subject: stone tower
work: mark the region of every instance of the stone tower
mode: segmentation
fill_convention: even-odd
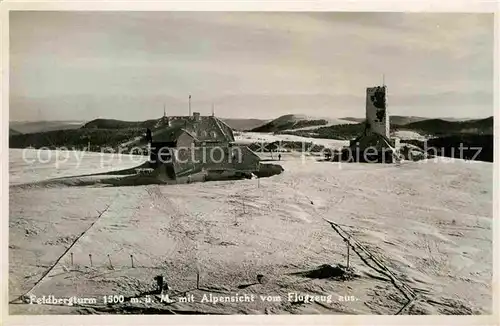
[[[366,112],[367,134],[371,134],[375,133],[383,136],[389,139],[390,135],[390,125],[389,118],[387,110],[387,95],[386,93],[387,89],[385,85],[383,86],[371,87],[367,88],[366,101]]]

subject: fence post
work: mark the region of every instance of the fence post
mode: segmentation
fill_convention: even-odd
[[[109,253],[108,256],[107,254],[110,265],[110,268],[113,269],[114,269],[114,268],[111,261]]]

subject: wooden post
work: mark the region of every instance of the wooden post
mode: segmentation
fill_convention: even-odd
[[[196,288],[199,289],[200,275],[199,270],[197,273],[197,283]]]
[[[111,261],[109,253],[108,256],[107,254],[110,265],[110,268],[113,269],[114,269],[114,268]]]
[[[156,280],[157,284],[157,290],[158,294],[161,294],[163,290],[163,276],[161,275],[159,275],[154,278]]]
[[[90,264],[91,268],[93,266],[92,259],[92,254],[89,254]]]
[[[69,254],[71,255],[71,265],[72,267],[74,262],[73,257],[73,253]]]
[[[131,259],[131,265],[133,269],[134,267],[133,255],[130,255]]]

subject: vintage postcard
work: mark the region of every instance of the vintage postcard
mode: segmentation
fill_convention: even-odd
[[[5,189],[5,253],[8,260],[8,283],[5,296],[9,315],[184,315],[317,315],[366,315],[489,316],[495,313],[494,298],[494,85],[495,16],[493,12],[408,12],[284,10],[121,10],[117,7],[112,10],[7,10],[8,76],[7,110],[8,146],[3,152],[8,172]]]

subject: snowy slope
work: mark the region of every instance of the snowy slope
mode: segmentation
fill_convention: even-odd
[[[407,140],[411,139],[423,141],[427,140],[427,137],[426,137],[415,131],[405,130],[398,130],[393,133],[393,136],[398,138],[402,140]]]
[[[327,117],[306,115],[294,114],[296,115],[292,115],[287,119],[289,120],[293,120],[297,122],[299,121],[306,120],[306,121],[311,120],[325,120],[328,122],[328,126],[329,125],[348,124],[357,123],[352,121],[344,119]],[[283,116],[282,118],[285,117],[289,117],[287,116]],[[312,128],[310,127],[304,127],[307,128]],[[314,126],[311,127],[314,128]]]
[[[47,179],[105,172],[135,167],[149,159],[143,156],[133,155],[100,153],[83,151],[67,151],[45,150],[21,149],[9,149],[9,182],[11,185],[42,181]]]
[[[261,132],[272,132],[290,130],[304,130],[315,129],[319,127],[325,126],[329,126],[341,124],[350,124],[357,123],[352,121],[327,117],[310,116],[306,115],[296,114],[287,114],[270,121],[267,123],[256,128],[252,129],[252,131]],[[318,120],[322,120],[327,124],[320,125]],[[314,126],[307,126],[307,124],[310,124],[314,122]]]
[[[75,129],[79,128],[85,124],[85,121],[10,121],[9,126],[15,130],[24,133],[31,133],[44,132],[56,130],[60,130]]]
[[[235,136],[235,141],[240,144],[263,143],[269,143],[277,141],[292,141],[297,142],[312,143],[332,148],[340,148],[349,145],[349,141],[331,139],[313,138],[303,137],[294,135],[282,134],[265,133],[255,132],[242,132]]]
[[[409,313],[446,314],[491,313],[492,241],[492,164],[444,159],[396,165],[343,164],[314,161],[292,153],[283,155],[284,174],[265,179],[161,186],[111,187],[22,187],[10,186],[9,247],[9,300],[14,299],[34,287],[30,293],[39,297],[51,294],[57,297],[77,296],[99,298],[98,303],[85,308],[44,305],[10,304],[10,313],[82,313],[113,312],[118,313],[166,311],[152,309],[171,309],[178,312],[252,314],[322,313],[375,314],[395,314],[406,302],[393,285],[351,253],[351,263],[360,277],[346,282],[292,274],[314,269],[323,264],[346,264],[346,245],[322,218],[342,224],[358,241],[363,243],[403,280],[423,297],[409,309]],[[153,302],[146,304],[129,303],[106,307],[100,296],[112,294],[145,298],[154,285],[153,276],[164,274],[173,298],[186,293],[195,295],[196,302],[165,304],[153,297]],[[11,181],[23,183],[58,174],[42,164],[29,165],[30,173],[22,173],[19,155],[10,155]],[[283,301],[270,303],[260,299],[245,303],[200,303],[203,295],[233,295],[237,294],[282,296]],[[292,303],[287,300],[288,293],[332,296],[332,302],[308,303]],[[89,157],[77,170],[72,162],[64,173],[83,174],[99,166],[100,157]],[[41,277],[62,254],[61,259],[46,276]],[[200,291],[196,289],[196,271],[201,277]],[[355,301],[340,301],[341,296],[355,296]],[[256,282],[256,274],[265,275],[262,284]],[[84,232],[67,253],[62,253]],[[128,167],[129,163],[117,164],[112,167]],[[131,254],[136,264],[132,269]]]
[[[295,130],[293,131],[302,130],[314,130],[323,127],[328,127],[345,124],[354,124],[358,123],[353,121],[340,119],[325,118],[323,119],[327,120],[327,124],[318,126],[311,126],[299,128],[289,129],[290,130]],[[308,120],[313,120],[311,119],[310,119]]]

